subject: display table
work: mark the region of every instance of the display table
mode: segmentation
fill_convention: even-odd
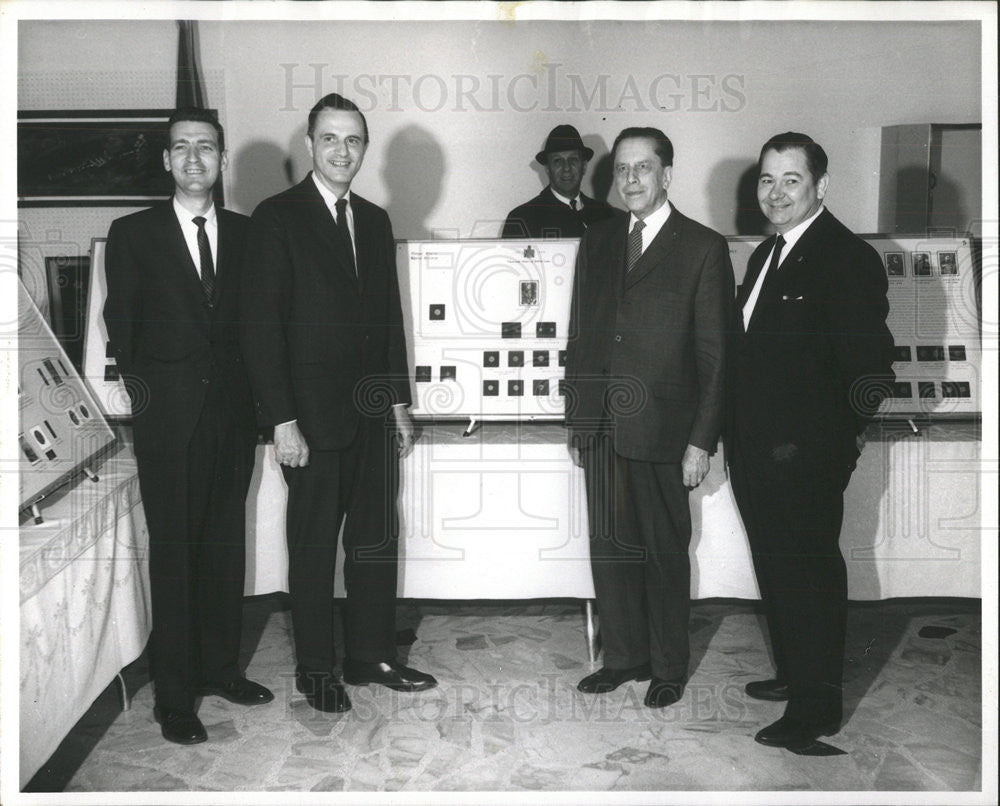
[[[44,524],[23,523],[20,529],[20,779],[22,787],[34,775],[80,718],[123,667],[140,656],[150,633],[150,604],[147,559],[148,539],[134,456],[127,445],[122,445],[97,471],[100,481],[92,482],[84,478],[41,503]]]
[[[398,592],[401,597],[446,599],[593,598],[582,471],[571,464],[565,445],[565,429],[559,425],[486,425],[464,438],[462,425],[427,425],[412,454],[402,462],[400,503],[401,559]],[[979,428],[974,424],[932,425],[917,436],[905,425],[872,425],[866,447],[846,494],[842,545],[848,567],[850,597],[856,601],[908,596],[980,597]],[[720,447],[705,481],[692,494],[692,597],[758,598],[746,537],[724,469]],[[260,446],[248,506],[248,595],[287,589],[287,555],[284,540],[285,486],[270,446]],[[338,562],[337,596],[344,594]]]

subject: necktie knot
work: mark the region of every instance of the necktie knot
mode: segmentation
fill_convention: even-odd
[[[336,201],[335,206],[336,211],[337,215],[338,223],[339,224],[341,220],[346,214],[346,208],[347,202],[346,198],[341,198]]]
[[[779,258],[785,244],[785,240],[781,234],[778,234],[775,241],[774,250],[774,255]]]
[[[574,211],[578,211],[579,209],[579,205],[577,199],[576,200],[575,198],[570,200],[570,206]]]
[[[635,233],[639,233],[643,230],[646,225],[643,220],[637,220],[634,225],[632,232]]]
[[[195,223],[199,230],[203,230],[206,223],[206,218],[202,216],[197,216],[192,219],[193,223]]]

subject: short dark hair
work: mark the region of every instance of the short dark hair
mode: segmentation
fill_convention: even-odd
[[[365,144],[369,143],[369,133],[366,118],[357,105],[352,101],[336,93],[329,93],[321,98],[310,111],[308,118],[307,136],[311,139],[314,132],[316,121],[321,111],[328,109],[350,111],[356,112],[361,116]]]
[[[166,130],[167,147],[169,147],[170,130],[175,123],[182,122],[200,122],[212,125],[216,132],[220,151],[223,147],[223,130],[214,111],[198,107],[179,107],[172,112],[168,120]]]
[[[828,157],[823,148],[808,135],[796,132],[786,132],[771,137],[761,149],[758,161],[758,172],[760,172],[765,153],[770,150],[780,153],[793,149],[801,149],[804,154],[808,169],[814,182],[818,182],[821,177],[827,173],[828,163]]]
[[[650,139],[654,141],[654,151],[660,159],[662,167],[672,166],[674,154],[672,143],[665,133],[659,129],[652,127],[629,127],[622,130],[615,139],[611,154],[613,163],[619,144],[625,139],[638,138]]]

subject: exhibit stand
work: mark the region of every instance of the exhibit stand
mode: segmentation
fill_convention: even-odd
[[[34,775],[96,698],[126,665],[138,658],[147,643],[151,624],[147,559],[148,539],[134,456],[129,445],[120,443],[116,452],[95,470],[100,478],[96,483],[84,477],[72,486],[61,489],[44,502],[44,523],[37,525],[30,519],[20,528],[20,779],[22,787]]]
[[[565,428],[554,424],[506,425],[487,423],[466,438],[462,424],[428,426],[401,467],[399,596],[406,598],[457,599],[593,598],[582,471],[573,465],[565,445]],[[841,543],[848,569],[850,599],[863,600],[921,596],[980,597],[979,481],[981,452],[979,429],[976,423],[936,423],[914,432],[906,423],[875,424],[868,429],[868,441],[845,495],[845,517]],[[691,597],[759,598],[745,534],[726,474],[720,445],[705,481],[691,494],[693,526]],[[287,589],[287,554],[284,538],[285,486],[271,446],[260,445],[248,507],[248,596]],[[344,596],[340,555],[336,592]]]

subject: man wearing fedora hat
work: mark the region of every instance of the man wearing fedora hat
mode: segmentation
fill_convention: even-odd
[[[585,146],[577,129],[570,125],[564,124],[555,127],[548,136],[544,149],[536,154],[536,160],[544,166],[550,183],[538,196],[517,207],[508,214],[501,233],[501,238],[580,238],[591,223],[611,217],[616,210],[605,203],[582,194],[580,189],[588,161],[593,157],[593,150]]]

